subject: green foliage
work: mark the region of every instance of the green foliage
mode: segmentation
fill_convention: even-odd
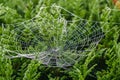
[[[92,52],[91,53],[90,52],[88,56],[82,64],[78,63],[73,66],[73,69],[68,73],[72,76],[73,80],[85,80],[86,79],[89,74],[90,76],[90,74],[95,67],[96,65],[97,64],[91,65],[91,61],[94,60],[95,56],[95,54],[96,53]]]
[[[18,18],[19,20],[20,16],[19,14],[17,14],[16,10],[9,8],[11,7],[6,7],[2,5],[4,4],[0,4],[0,20],[1,22],[0,23],[11,23],[16,22],[15,18],[16,20]]]
[[[13,80],[13,75],[12,77],[13,72],[12,65],[11,66],[11,61],[4,58],[2,54],[2,50],[0,48],[0,80]]]
[[[66,80],[68,78],[65,76],[61,77],[57,77],[53,78],[51,74],[49,75],[48,76],[49,80]]]
[[[120,73],[120,68],[119,70],[120,64],[119,66],[120,62],[120,44],[118,44],[115,42],[114,41],[114,45],[112,49],[107,49],[109,50],[105,53],[107,58],[109,59],[105,61],[107,62],[106,63],[108,66],[107,70],[102,70],[102,71],[97,73],[98,80],[119,80],[120,79],[119,75],[120,75],[119,71]]]
[[[120,34],[119,29],[120,31],[120,20],[119,16],[120,16],[119,10],[115,9],[113,4],[112,1],[106,0],[52,0],[0,0],[0,80],[54,80],[92,80],[105,80],[120,80]],[[103,21],[99,24],[100,26],[104,32],[105,36],[94,51],[90,52],[91,53],[87,52],[88,56],[84,58],[79,62],[78,62],[72,67],[68,69],[53,68],[53,69],[42,66],[41,63],[34,60],[31,60],[23,58],[10,60],[11,59],[6,58],[5,54],[10,54],[6,51],[8,50],[15,51],[20,50],[22,54],[23,54],[28,51],[32,51],[36,49],[36,50],[43,51],[47,49],[47,46],[52,47],[60,46],[64,45],[64,41],[71,39],[66,37],[65,33],[63,33],[63,29],[65,25],[65,20],[69,20],[73,21],[77,20],[77,19],[61,9],[55,8],[50,8],[44,9],[40,11],[40,7],[42,6],[46,7],[47,6],[57,6],[55,5],[59,5],[71,12],[82,18],[86,19],[91,22],[94,21]],[[32,18],[36,15],[40,17],[33,20],[35,24],[32,23],[32,20],[30,23],[24,22],[23,24],[19,25],[16,24],[15,26],[11,25],[8,26],[8,24],[27,20]],[[67,26],[71,36],[74,32],[74,26],[77,26],[78,23],[71,23]],[[60,18],[60,17],[61,12],[62,13],[66,14],[62,17],[61,21],[55,20],[55,18]],[[100,67],[100,66],[99,62],[104,63],[104,62],[101,61],[105,61],[104,67]],[[51,41],[51,44],[49,44],[49,41]],[[22,43],[26,44],[28,45],[23,45]],[[9,52],[13,54],[15,53],[13,52]],[[69,50],[68,52],[67,51],[69,57]],[[34,41],[31,43],[29,42]],[[19,27],[19,29],[16,28]],[[103,23],[105,22],[106,24]]]
[[[40,76],[40,72],[38,72],[38,68],[40,65],[40,63],[35,61],[31,61],[31,62],[28,66],[28,68],[26,72],[25,71],[25,76],[24,74],[23,80],[37,80]]]

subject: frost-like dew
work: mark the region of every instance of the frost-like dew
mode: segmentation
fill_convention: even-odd
[[[23,57],[33,59],[35,59],[42,62],[42,64],[53,67],[64,67],[71,66],[77,61],[79,61],[84,57],[88,55],[86,53],[94,49],[99,42],[104,36],[104,34],[101,28],[101,24],[97,22],[94,22],[86,20],[80,18],[74,14],[63,8],[59,6],[53,5],[54,6],[46,7],[41,7],[37,15],[33,18],[29,20],[12,24],[3,24],[2,26],[2,30],[1,43],[3,44],[2,47],[6,56],[7,57],[11,59]]]

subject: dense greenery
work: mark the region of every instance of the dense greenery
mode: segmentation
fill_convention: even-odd
[[[112,0],[0,0],[0,80],[120,80],[120,28],[120,10],[114,7]],[[34,45],[37,45],[36,49],[41,48],[40,51],[46,49],[46,45],[53,35],[58,35],[62,33],[60,33],[56,34],[56,31],[60,31],[62,27],[62,23],[58,25],[57,21],[56,23],[55,21],[55,25],[59,27],[58,29],[54,27],[53,26],[54,29],[49,32],[47,32],[47,30],[51,24],[46,23],[46,25],[44,25],[44,22],[48,20],[53,20],[53,18],[58,16],[57,15],[61,12],[58,11],[54,16],[49,14],[45,9],[40,15],[44,16],[48,16],[43,19],[43,23],[42,20],[40,23],[41,18],[40,18],[34,22],[44,26],[40,32],[36,30],[32,32],[36,34],[31,34],[31,25],[35,27],[33,28],[38,28],[40,27],[33,25],[35,24],[28,24],[29,28],[24,28],[23,25],[19,25],[20,29],[18,30],[12,26],[8,27],[4,26],[5,27],[3,30],[3,24],[8,24],[13,23],[20,22],[31,19],[32,18],[37,14],[38,14],[41,6],[50,6],[54,4],[55,5],[59,5],[80,17],[89,21],[96,21],[100,22],[101,27],[105,34],[105,36],[100,42],[97,47],[97,48],[92,51],[87,53],[88,55],[87,57],[83,59],[79,62],[76,62],[73,66],[66,69],[60,68],[55,67],[55,68],[50,67],[46,67],[41,64],[41,62],[24,58],[14,59],[6,59],[5,54],[6,54],[4,50],[2,49],[5,48],[11,50],[16,50],[17,45],[17,49],[26,51],[27,50],[23,47],[21,49],[21,46],[25,46],[30,50],[34,48]],[[20,34],[25,37],[24,38],[20,37],[18,42],[14,42],[14,38],[19,34]],[[75,20],[74,18],[69,15],[65,15],[65,19],[70,20]],[[37,37],[37,39],[36,38],[36,36],[40,35],[44,35],[44,33],[46,37]],[[52,43],[49,47],[54,47],[56,43]],[[25,44],[30,44],[28,45],[23,45],[20,41],[24,41]],[[33,43],[27,43],[31,40],[35,41]],[[55,37],[56,41],[62,42],[61,41]],[[41,41],[41,42],[40,42],[36,44],[37,40],[39,40],[40,39]],[[45,40],[45,43],[42,43],[43,40]],[[21,31],[19,30],[22,30],[22,34],[20,33]],[[61,44],[60,42],[59,45]],[[9,44],[10,46],[7,45]]]

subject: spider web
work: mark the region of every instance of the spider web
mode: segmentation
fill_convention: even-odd
[[[1,38],[2,48],[6,56],[11,59],[23,57],[37,60],[42,62],[42,64],[53,67],[63,67],[72,66],[76,61],[80,61],[83,57],[87,56],[87,52],[91,51],[96,47],[99,42],[104,36],[104,34],[101,28],[101,24],[97,22],[94,22],[82,19],[78,17],[72,13],[63,8],[59,6],[53,5],[54,6],[47,7],[45,6],[41,7],[37,15],[33,18],[29,20],[12,24],[2,24],[2,34]],[[71,19],[67,19],[70,17],[71,17]]]

